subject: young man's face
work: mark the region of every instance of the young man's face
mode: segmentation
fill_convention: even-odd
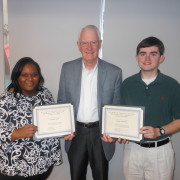
[[[138,61],[139,67],[140,67],[142,72],[157,73],[159,65],[163,62],[165,58],[164,57],[163,55],[160,55],[159,48],[155,46],[151,46],[153,47],[140,48],[140,50],[138,54],[136,56],[136,60]]]

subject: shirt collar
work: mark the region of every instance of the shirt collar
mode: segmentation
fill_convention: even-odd
[[[152,83],[154,84],[155,83],[160,83],[162,81],[163,77],[163,74],[159,71],[161,70],[158,70],[158,74],[156,78]],[[139,82],[142,81],[141,75],[141,71],[139,71],[139,72],[135,78],[137,82],[138,80]]]
[[[92,70],[88,70],[85,66],[84,64],[84,60],[82,58],[82,69],[88,71],[95,71],[96,70],[98,66],[98,62],[99,60],[97,58],[97,62],[95,66]]]

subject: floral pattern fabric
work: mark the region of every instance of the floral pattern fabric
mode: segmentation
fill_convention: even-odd
[[[19,138],[12,142],[11,139],[11,134],[15,128],[20,128],[27,124],[32,124],[32,107],[42,105],[49,104],[53,104],[54,102],[52,95],[47,88],[43,87],[42,86],[42,90],[38,92],[36,96],[28,97],[18,93],[15,98],[14,93],[6,91],[0,97],[0,172],[5,175],[12,176],[16,175],[25,177],[30,176],[41,174],[47,171],[51,165],[60,165],[62,162],[62,157],[60,143],[60,138],[50,138],[38,140],[34,140],[33,137],[27,138]]]

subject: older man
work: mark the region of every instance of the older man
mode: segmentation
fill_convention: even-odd
[[[77,44],[78,48],[82,55],[82,57],[72,61],[67,62],[62,66],[59,88],[58,99],[58,103],[72,103],[74,107],[74,116],[76,127],[76,134],[71,134],[65,137],[65,147],[69,160],[72,180],[85,180],[86,178],[87,166],[89,162],[91,167],[94,180],[108,180],[108,162],[113,156],[115,149],[115,144],[112,138],[104,134],[101,138],[101,122],[102,106],[106,104],[120,104],[120,97],[121,73],[121,69],[113,65],[98,58],[99,52],[101,45],[100,33],[97,27],[93,25],[88,25],[81,30]]]

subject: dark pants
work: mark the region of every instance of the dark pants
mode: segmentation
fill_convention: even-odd
[[[46,180],[52,171],[53,167],[53,165],[48,169],[49,170],[45,172],[45,173],[33,176],[28,177],[18,176],[7,176],[0,173],[0,180]]]
[[[92,170],[92,175],[94,180],[108,180],[108,162],[106,158],[105,157],[102,145],[102,141],[100,137],[100,132],[99,127],[85,128],[81,126],[77,125],[77,134],[73,140],[72,141],[70,148],[68,152],[68,157],[70,165],[71,177],[72,180],[86,180],[87,167],[89,162],[90,162],[90,166]]]

